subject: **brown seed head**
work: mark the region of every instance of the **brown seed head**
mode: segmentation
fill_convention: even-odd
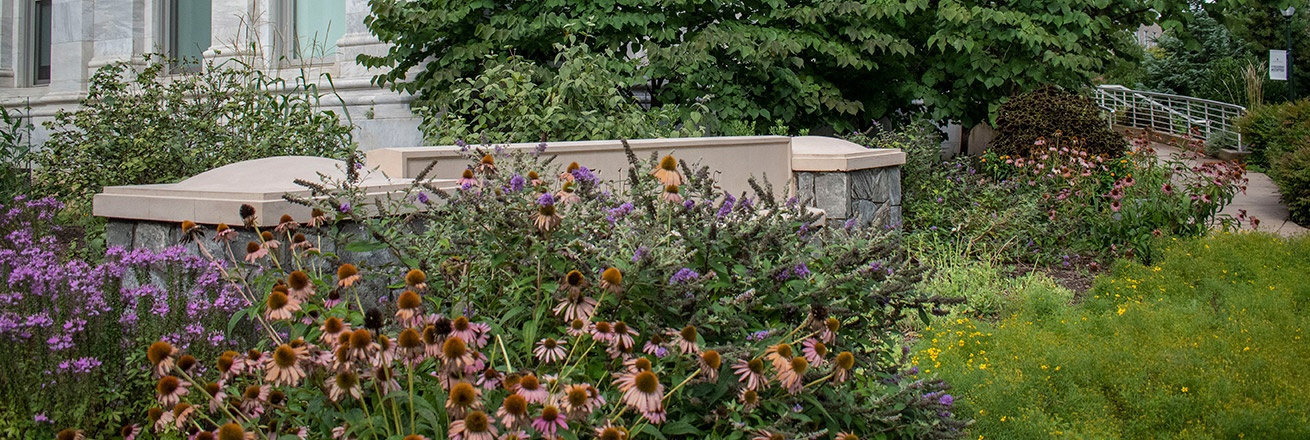
[[[178,360],[176,364],[178,368],[184,371],[188,371],[195,366],[197,362],[196,358],[190,355],[182,355]]]
[[[851,352],[843,352],[838,354],[836,358],[836,362],[839,368],[841,368],[845,370],[849,370],[853,368],[855,360]]]
[[[539,379],[534,375],[531,374],[524,376],[520,379],[519,384],[521,388],[531,391],[540,388],[540,384]]]
[[[619,286],[622,282],[622,273],[616,268],[611,267],[606,269],[602,274],[602,279],[609,284]]]
[[[494,165],[495,161],[492,155],[488,154],[487,154],[482,157],[480,164],[490,165]]]
[[[665,192],[668,193],[677,194],[679,191],[679,187],[676,185],[667,185],[665,188]]]
[[[716,350],[707,350],[701,354],[701,359],[704,364],[712,370],[719,370],[721,363],[721,356]]]
[[[534,171],[530,171],[527,176],[529,180],[535,180],[539,179],[539,177],[538,173]]]
[[[582,273],[576,270],[573,270],[568,273],[566,277],[566,281],[569,286],[576,287],[580,285],[585,279]]]
[[[586,324],[582,319],[576,318],[569,323],[570,327],[575,331],[579,331],[585,328]]]
[[[502,382],[502,387],[508,390],[520,385],[522,378],[519,374],[510,373],[512,374],[507,374]]]
[[[754,390],[747,390],[743,395],[743,400],[748,404],[754,404],[758,403],[759,399],[758,392]]]
[[[213,396],[217,394],[221,389],[221,385],[216,382],[211,382],[205,385],[205,391],[207,395]]]
[[[595,324],[596,328],[598,332],[606,333],[614,331],[612,327],[608,322],[602,321]]]
[[[280,217],[279,222],[280,223],[284,224],[289,223],[294,223],[294,222],[293,218],[289,215],[285,214]]]
[[[571,162],[566,169],[566,172],[570,173],[576,170],[580,169],[580,165],[575,161],[576,162]]]
[[[452,321],[452,325],[455,330],[461,331],[465,331],[469,329],[469,320],[465,316],[461,316]]]
[[[173,408],[173,413],[175,417],[180,416],[188,409],[192,406],[188,403],[183,402],[178,404]]]
[[[774,433],[769,436],[769,440],[785,440],[785,438],[782,434]]]
[[[58,432],[57,435],[56,440],[76,440],[78,433],[78,431],[70,428],[64,429]]]
[[[358,274],[358,269],[352,264],[347,263],[339,266],[337,273],[338,279],[345,279],[354,276]]]
[[[412,291],[405,291],[400,296],[397,302],[398,309],[417,309],[421,304],[421,300],[418,294]]]
[[[261,237],[263,241],[268,242],[268,241],[272,241],[274,238],[273,234],[269,231],[262,231],[261,233]]]
[[[334,316],[328,318],[325,322],[324,326],[324,330],[326,333],[333,334],[339,333],[344,330],[344,322],[339,318]]]
[[[652,364],[650,360],[643,357],[644,358],[639,358],[634,361],[634,368],[638,371],[650,371],[652,368]]]
[[[173,354],[174,349],[172,345],[163,341],[156,341],[149,346],[147,353],[148,360],[154,365],[157,365]]]
[[[288,275],[288,285],[293,289],[300,290],[306,288],[310,282],[309,278],[305,272],[297,270]]]
[[[828,349],[824,343],[815,341],[817,342],[813,346],[814,352],[820,357],[826,357],[828,353]]]
[[[669,171],[676,171],[677,161],[670,155],[664,157],[660,162],[660,168]]]
[[[252,241],[248,243],[246,249],[247,253],[254,253],[258,251],[259,251],[260,247],[259,243]]]
[[[841,322],[834,317],[830,317],[826,320],[825,324],[828,330],[832,332],[835,332],[839,330],[841,326]]]
[[[449,336],[446,340],[442,347],[443,353],[447,359],[461,358],[467,354],[467,347],[464,341],[460,338],[456,336]]]
[[[791,366],[792,370],[799,374],[804,374],[808,370],[809,366],[809,361],[804,358],[799,356],[791,359]]]
[[[405,280],[408,285],[415,286],[426,283],[426,277],[425,273],[421,270],[417,269],[413,269],[408,271],[405,277]]]
[[[547,217],[554,216],[556,212],[554,205],[543,205],[538,208],[540,216],[545,216]]]
[[[321,209],[315,208],[311,210],[311,216],[314,217],[321,217],[325,215],[325,214]]]
[[[219,357],[217,361],[216,365],[220,372],[227,373],[231,368],[234,362],[234,357],[225,354]]]
[[[654,393],[659,385],[658,378],[652,371],[644,371],[636,375],[634,382],[637,389],[643,393],[648,394]]]
[[[422,346],[423,344],[422,338],[418,331],[412,328],[408,328],[400,333],[398,337],[398,342],[400,347],[408,349],[414,349]]]
[[[504,401],[503,406],[506,410],[507,413],[519,416],[526,414],[527,408],[527,403],[525,398],[515,392],[507,396]]]
[[[785,358],[789,358],[793,356],[792,345],[784,343],[778,345],[776,351],[778,355]]]
[[[601,432],[599,436],[600,440],[624,440],[625,436],[624,438],[622,431],[616,427],[605,427]]]
[[[748,362],[748,366],[751,372],[757,374],[762,374],[764,371],[764,364],[762,359],[756,358]]]
[[[628,329],[627,324],[623,321],[616,321],[613,326],[613,330],[615,333],[622,334],[627,333]]]
[[[838,440],[859,440],[859,438],[857,435],[848,433],[840,437]]]
[[[249,400],[255,400],[259,399],[261,391],[260,387],[257,385],[251,385],[247,386],[243,393],[243,398]]]
[[[147,412],[148,419],[153,423],[159,420],[162,416],[164,412],[161,408],[150,408]]]
[[[465,169],[461,175],[463,179],[473,179],[474,175],[472,169]]]
[[[434,325],[430,324],[426,326],[425,325],[422,335],[423,340],[425,344],[435,344],[437,340],[438,336]]]
[[[359,329],[352,332],[350,339],[350,347],[356,349],[364,349],[368,347],[372,341],[372,336],[367,329]]]
[[[379,333],[377,336],[377,341],[382,350],[385,351],[390,349],[392,343],[390,339],[384,334]]]
[[[694,326],[688,325],[681,330],[680,333],[681,338],[687,341],[693,342],[697,341],[697,330]]]
[[[461,382],[454,385],[451,389],[449,397],[449,401],[454,405],[458,407],[465,408],[470,406],[476,403],[476,392],[474,388],[471,384],[465,382]]]
[[[276,310],[281,309],[289,303],[289,299],[286,293],[276,290],[272,291],[267,298],[267,305],[269,310]]]
[[[297,358],[296,354],[293,348],[288,345],[284,344],[278,347],[274,352],[273,356],[274,364],[281,368],[289,368],[295,365]]]
[[[181,222],[181,228],[184,234],[190,233],[198,225],[192,221],[187,221]]]
[[[195,434],[194,440],[215,440],[215,437],[213,433],[208,431],[202,431]]]
[[[292,241],[294,243],[301,243],[306,241],[307,239],[303,233],[297,233],[293,236]]]
[[[251,349],[246,354],[247,358],[252,361],[258,361],[263,357],[263,353],[257,350]]]
[[[567,392],[567,400],[572,407],[580,407],[588,401],[589,396],[585,389],[574,387]]]
[[[339,388],[346,389],[355,387],[358,383],[358,375],[351,372],[346,372],[342,373],[339,373],[335,378],[336,383]]]
[[[481,411],[473,411],[464,418],[466,431],[470,433],[480,433],[487,432],[489,428],[489,421],[487,415]]]
[[[558,346],[558,342],[552,338],[545,338],[542,343],[543,347],[548,350],[552,350]]]
[[[225,223],[221,223],[216,227],[216,231],[221,233],[222,232],[226,231],[231,228]]]
[[[159,380],[157,384],[157,392],[161,395],[169,395],[176,391],[180,386],[180,381],[177,377],[171,376],[165,376]]]
[[[556,420],[559,416],[559,411],[557,407],[553,405],[546,405],[542,410],[541,419],[547,422],[552,422]]]

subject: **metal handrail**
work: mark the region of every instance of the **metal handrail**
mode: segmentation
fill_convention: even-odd
[[[1246,108],[1238,105],[1211,100],[1154,92],[1133,90],[1119,85],[1100,85],[1093,90],[1097,105],[1111,114],[1111,122],[1135,128],[1147,128],[1180,136],[1190,136],[1209,141],[1215,134],[1223,132],[1234,136],[1237,140],[1237,151],[1246,151],[1239,132],[1235,126],[1236,121],[1245,114]]]

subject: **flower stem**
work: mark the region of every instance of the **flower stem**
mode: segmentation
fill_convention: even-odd
[[[827,380],[831,378],[836,373],[831,373],[806,385],[801,389],[805,389],[818,384]]]
[[[699,368],[667,393],[665,395],[662,400],[666,400],[681,388],[702,372]]]

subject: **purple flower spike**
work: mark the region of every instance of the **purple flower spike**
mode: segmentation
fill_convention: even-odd
[[[552,206],[555,204],[555,200],[553,196],[549,193],[544,193],[537,199],[537,203],[542,206]]]

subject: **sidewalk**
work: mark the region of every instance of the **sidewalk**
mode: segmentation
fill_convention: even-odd
[[[1289,216],[1288,208],[1280,202],[1280,191],[1270,177],[1263,173],[1247,172],[1249,182],[1245,193],[1238,192],[1230,204],[1220,212],[1233,217],[1239,216],[1239,210],[1245,210],[1247,214],[1260,220],[1259,231],[1268,232],[1284,236],[1291,236],[1305,233],[1307,229],[1287,220]],[[1183,153],[1181,149],[1172,146],[1153,142],[1150,147],[1155,149],[1157,157],[1168,160],[1172,155]],[[1242,224],[1242,230],[1252,230],[1250,222]],[[1185,163],[1196,164],[1198,160],[1186,158]],[[1205,158],[1199,160],[1209,162],[1217,162],[1217,159]]]

